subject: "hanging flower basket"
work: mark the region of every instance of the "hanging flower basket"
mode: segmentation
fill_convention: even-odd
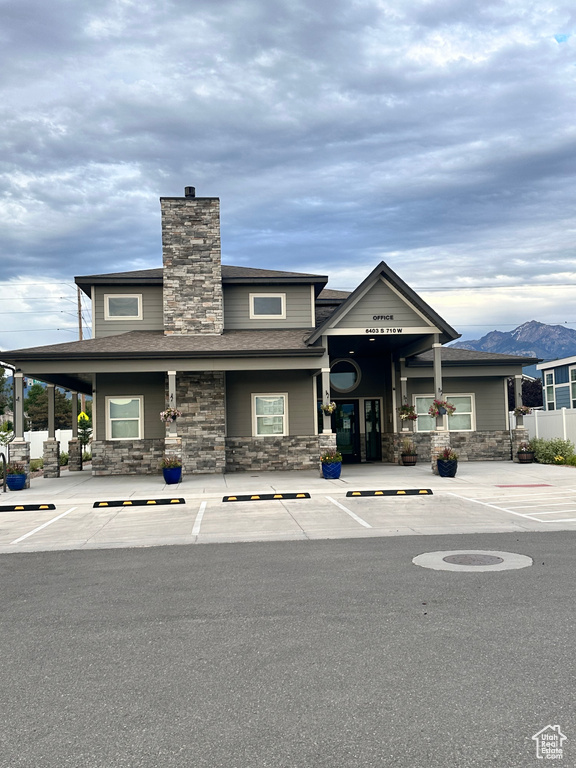
[[[325,415],[330,415],[334,413],[337,407],[335,402],[331,402],[326,404],[322,404],[321,407],[322,410]]]
[[[532,410],[530,407],[522,405],[515,408],[513,412],[515,417],[519,417],[529,415],[531,414]]]
[[[457,407],[445,400],[439,400],[435,399],[429,409],[428,414],[432,417],[442,416],[446,415],[451,416],[455,413]]]
[[[415,407],[411,405],[403,405],[398,408],[399,416],[402,421],[416,421],[418,417],[417,413],[415,411]]]
[[[162,422],[169,423],[176,421],[176,419],[182,415],[180,411],[174,408],[169,407],[164,411],[160,412],[160,418]]]

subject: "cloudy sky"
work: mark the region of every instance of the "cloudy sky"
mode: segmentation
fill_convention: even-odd
[[[492,329],[509,330],[530,319],[576,327],[575,152],[576,5],[536,0],[71,0],[0,0],[0,350],[77,339],[75,275],[161,266],[159,196],[181,196],[185,185],[195,185],[198,195],[221,197],[223,263],[327,273],[332,288],[351,289],[383,259],[468,339]]]

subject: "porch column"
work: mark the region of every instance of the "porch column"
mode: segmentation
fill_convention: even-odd
[[[439,400],[443,399],[442,367],[441,358],[441,353],[442,345],[438,342],[433,343],[434,369],[434,386],[435,392],[434,397]],[[444,421],[444,417],[439,415],[436,418],[436,430],[441,431],[445,430]],[[437,334],[434,338],[438,339]]]
[[[14,425],[15,441],[24,441],[24,393],[23,374],[20,372],[14,372]]]
[[[515,375],[514,378],[515,407],[519,407],[523,405],[522,396],[522,375]],[[525,429],[522,415],[516,417],[516,428]]]
[[[55,440],[55,386],[52,384],[48,384],[46,388],[48,407],[48,440]]]
[[[46,389],[48,405],[48,438],[43,444],[43,476],[45,479],[50,478],[56,478],[60,476],[60,443],[55,438],[55,386],[52,384],[48,384]]]
[[[168,391],[169,407],[173,408],[177,408],[176,395],[176,371],[168,371]],[[170,437],[176,437],[177,433],[176,421],[169,422],[168,433]]]
[[[330,397],[330,368],[321,368],[322,394],[322,404],[327,405],[331,402]],[[322,434],[332,434],[332,428],[331,415],[323,412],[323,429]]]
[[[405,368],[405,358],[400,358],[400,375],[401,397],[401,405],[408,405],[407,386],[407,378]],[[410,431],[405,421],[402,421],[402,431],[406,432]]]
[[[68,466],[69,471],[82,471],[82,447],[78,438],[78,392],[71,391],[71,396],[72,439],[68,442],[68,451],[69,455]]]

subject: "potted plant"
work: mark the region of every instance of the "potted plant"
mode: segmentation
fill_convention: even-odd
[[[169,407],[160,413],[160,418],[162,422],[169,423],[175,422],[177,418],[183,414],[179,410],[174,408]]]
[[[15,491],[24,489],[26,484],[26,474],[25,465],[15,462],[7,464],[6,473],[6,482],[8,487],[11,491]]]
[[[517,453],[518,463],[532,463],[534,460],[534,452],[529,443],[522,442],[519,447]]]
[[[161,464],[164,480],[166,484],[176,484],[181,481],[182,467],[182,461],[177,457],[164,455]]]
[[[337,407],[336,403],[332,401],[333,402],[325,403],[321,404],[321,408],[324,414],[327,415],[332,415],[335,411]]]
[[[532,410],[530,407],[522,405],[523,406],[517,406],[514,410],[513,412],[516,417],[526,416],[531,414]]]
[[[457,471],[458,461],[458,454],[453,451],[450,447],[445,447],[437,459],[438,474],[442,477],[455,477]]]
[[[416,421],[418,417],[414,406],[410,405],[402,405],[398,408],[399,416],[402,421]]]
[[[410,439],[405,439],[402,444],[401,453],[401,459],[403,466],[415,466],[417,462],[417,452],[415,448],[414,443]]]
[[[320,458],[322,467],[322,474],[325,479],[339,479],[341,474],[342,456],[338,451],[323,453]]]
[[[457,407],[445,400],[434,399],[433,403],[430,407],[428,412],[431,417],[443,416],[445,415],[452,416],[456,410]]]

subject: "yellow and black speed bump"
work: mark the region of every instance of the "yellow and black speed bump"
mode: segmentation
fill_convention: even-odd
[[[54,504],[22,504],[18,505],[0,505],[0,512],[9,511],[30,511],[51,510],[55,510],[56,508]]]
[[[184,504],[185,500],[182,498],[166,498],[162,499],[141,500],[105,501],[94,502],[93,508],[122,507],[147,506],[177,504]]]
[[[433,495],[432,489],[412,489],[392,490],[386,489],[388,490],[364,491],[348,491],[346,495],[348,497],[363,497],[386,496],[429,495]]]
[[[276,494],[255,494],[249,495],[227,496],[223,497],[223,502],[232,502],[266,500],[306,499],[310,498],[310,493],[278,493]]]

